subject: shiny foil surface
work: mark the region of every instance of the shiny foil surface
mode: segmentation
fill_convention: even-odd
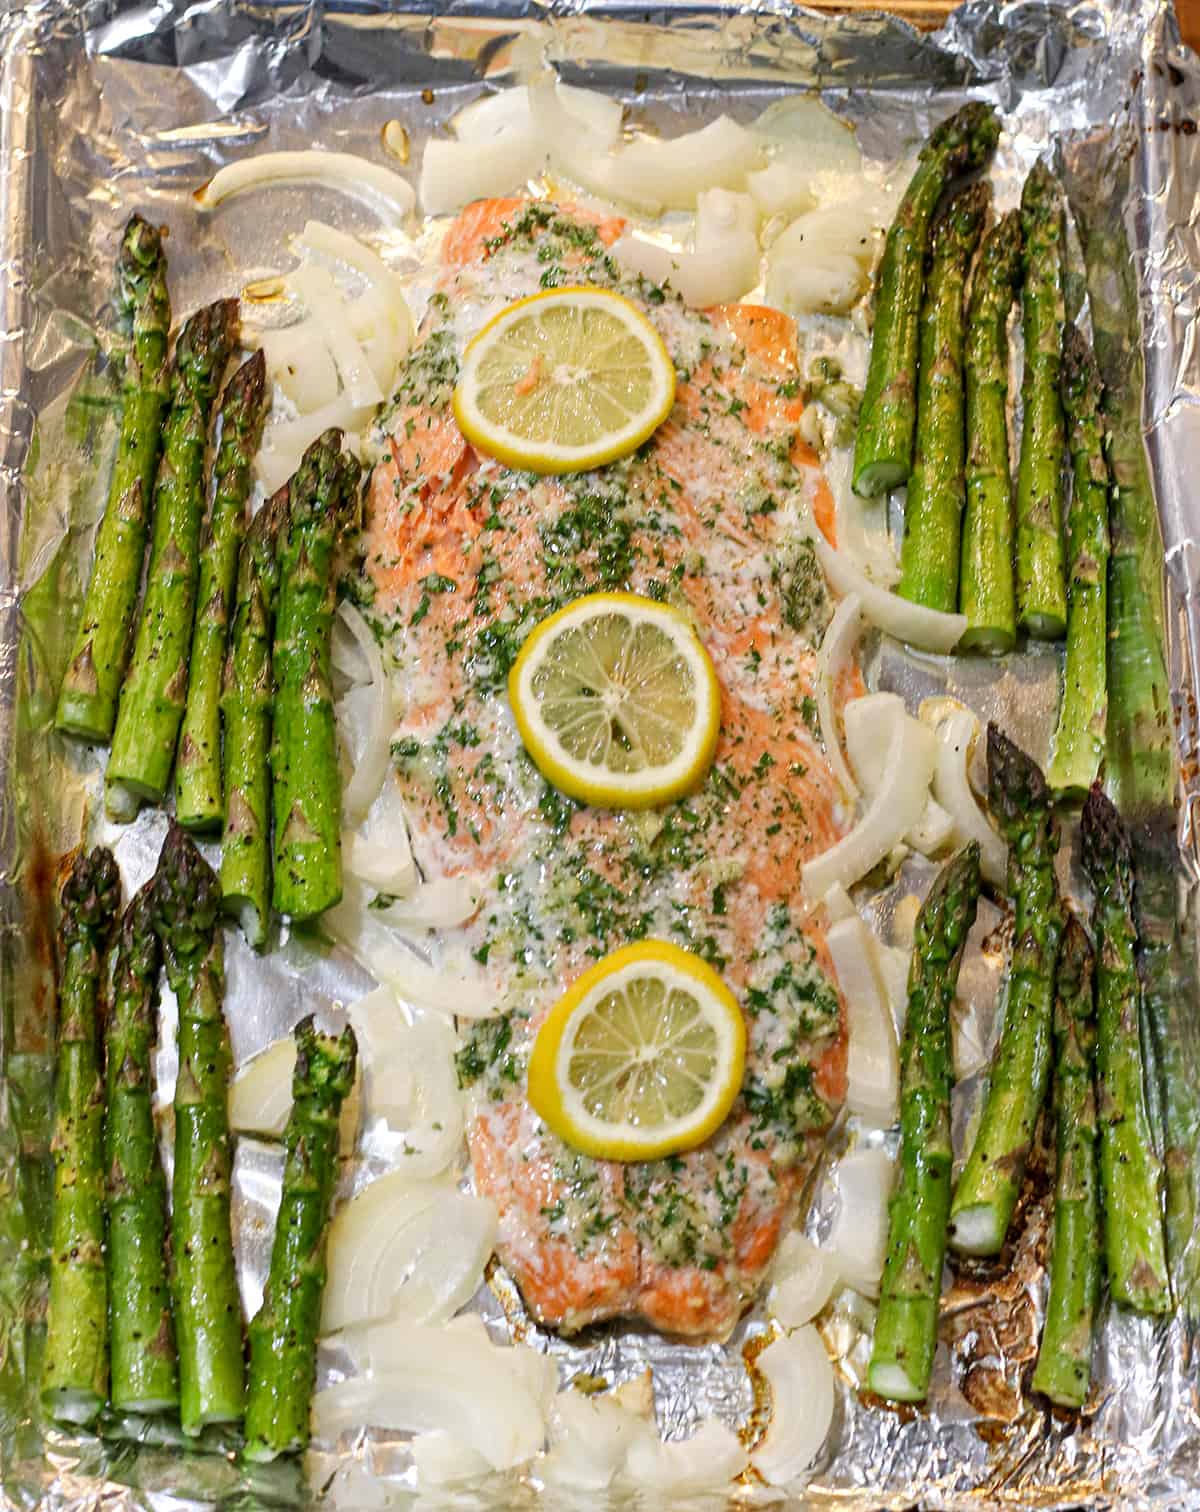
[[[814,87],[856,130],[866,160],[901,171],[932,123],[972,96],[993,100],[1006,128],[992,173],[999,209],[1015,204],[1028,165],[1045,153],[1064,179],[1074,216],[1070,309],[1123,324],[1105,380],[1142,419],[1163,536],[1165,619],[1182,771],[1178,831],[1157,836],[1181,882],[1158,922],[1175,939],[1180,1057],[1200,1069],[1191,888],[1200,867],[1200,712],[1200,356],[1194,335],[1200,303],[1200,65],[1179,43],[1172,13],[1148,0],[968,2],[931,36],[886,16],[821,17],[773,0],[736,6],[463,0],[448,6],[213,0],[78,4],[43,0],[0,15],[0,764],[0,981],[4,1075],[0,1113],[0,1505],[65,1509],[295,1504],[317,1495],[346,1508],[563,1506],[540,1490],[536,1465],[462,1492],[418,1492],[402,1437],[364,1434],[313,1450],[305,1466],[242,1470],[219,1441],[198,1452],[145,1425],[117,1424],[105,1438],[38,1437],[23,1388],[36,1385],[40,1286],[20,1224],[45,1212],[52,901],[59,858],[84,838],[114,845],[128,895],[152,872],[167,821],[151,810],[123,830],[104,821],[98,758],[48,735],[58,674],[75,621],[114,439],[113,390],[94,354],[110,343],[110,271],[120,228],[135,208],[169,228],[170,294],[179,314],[277,269],[284,238],[313,216],[378,235],[372,212],[324,188],[273,189],[270,216],[250,194],[202,218],[191,195],[222,164],[257,150],[318,145],[381,159],[380,128],[396,118],[409,130],[414,181],[423,142],[471,98],[552,62],[569,81],[617,93],[631,123],[675,134],[726,112],[745,122],[789,89]],[[833,1430],[807,1485],[788,1496],[752,1480],[689,1506],[956,1507],[1200,1506],[1200,1369],[1189,1324],[1106,1315],[1098,1337],[1092,1399],[1080,1417],[1053,1414],[1025,1391],[1041,1328],[1051,1169],[1041,1153],[1002,1265],[959,1271],[944,1293],[942,1341],[927,1410],[890,1409],[864,1394],[872,1304],[847,1291],[821,1323],[839,1373]],[[623,1324],[569,1343],[538,1331],[499,1270],[475,1300],[495,1339],[517,1336],[555,1355],[563,1384],[581,1372],[617,1385],[652,1367],[660,1431],[685,1438],[704,1415],[760,1426],[771,1408],[743,1354],[770,1325],[751,1314],[726,1345],[683,1345]],[[239,1064],[314,1010],[333,1023],[370,982],[343,954],[294,937],[260,959],[228,932],[228,1017]],[[998,666],[908,655],[891,646],[872,658],[868,679],[909,699],[950,691],[1044,758],[1054,718],[1058,652],[1026,653]],[[240,1140],[235,1175],[235,1237],[247,1316],[260,1304],[283,1161],[277,1148]],[[992,1044],[1003,957],[1000,911],[983,905],[959,994],[985,1050]],[[428,290],[441,225],[413,222],[384,246],[416,295]],[[174,1008],[167,994],[157,1078],[163,1103],[173,1087]],[[833,1202],[825,1164],[815,1174],[807,1230],[825,1233]],[[976,1069],[956,1089],[955,1132],[959,1153],[982,1080]],[[919,861],[873,904],[881,919],[932,872]],[[67,404],[86,382],[100,418],[80,443]],[[325,1352],[318,1384],[338,1379],[345,1361]],[[843,1125],[830,1136],[831,1157],[857,1136]],[[1062,865],[1079,892],[1069,834]]]

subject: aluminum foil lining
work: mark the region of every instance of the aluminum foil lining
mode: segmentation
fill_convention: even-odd
[[[135,207],[168,226],[173,304],[184,312],[278,266],[282,237],[316,214],[352,230],[379,232],[370,213],[325,190],[275,191],[269,218],[248,198],[201,222],[189,196],[221,164],[255,149],[320,145],[373,155],[385,121],[404,121],[415,151],[485,84],[507,84],[548,60],[570,81],[618,93],[635,122],[676,132],[725,111],[746,121],[786,90],[812,86],[856,128],[866,159],[887,169],[902,164],[934,121],[970,95],[995,100],[1007,124],[994,174],[1000,202],[1012,204],[1030,161],[1048,152],[1065,178],[1076,214],[1110,227],[1133,261],[1145,380],[1136,386],[1164,535],[1169,644],[1183,771],[1178,853],[1182,878],[1196,879],[1197,672],[1200,655],[1200,501],[1191,496],[1200,441],[1200,357],[1193,338],[1200,283],[1195,185],[1200,179],[1200,66],[1179,44],[1170,8],[1130,0],[964,5],[932,36],[880,15],[828,18],[773,0],[736,6],[466,0],[400,12],[370,3],[252,5],[233,0],[74,4],[43,0],[0,16],[0,652],[0,997],[5,1075],[0,1093],[0,1500],[5,1507],[180,1507],[217,1502],[290,1505],[319,1493],[343,1506],[544,1505],[536,1469],[448,1496],[416,1489],[403,1439],[370,1434],[313,1452],[305,1469],[244,1472],[224,1453],[186,1453],[168,1436],[141,1431],[139,1443],[36,1435],[21,1388],[33,1378],[41,1296],[19,1224],[45,1210],[46,993],[53,990],[46,920],[55,859],[80,838],[113,840],[128,891],[150,874],[166,821],[151,813],[121,832],[105,830],[95,759],[48,739],[49,706],[103,499],[103,460],[113,426],[96,426],[84,468],[66,408],[102,341],[112,253],[121,224]],[[861,1395],[871,1303],[849,1294],[822,1323],[840,1378],[834,1431],[807,1484],[787,1497],[755,1483],[733,1488],[735,1502],[855,1508],[1200,1505],[1200,1380],[1185,1324],[1107,1317],[1098,1340],[1094,1401],[1080,1418],[1053,1415],[1023,1392],[1040,1325],[1049,1206],[1036,1178],[1005,1265],[958,1276],[945,1297],[943,1339],[928,1411],[894,1411]],[[738,1425],[755,1403],[742,1348],[768,1325],[752,1315],[725,1346],[683,1346],[627,1326],[567,1344],[532,1327],[497,1276],[475,1301],[496,1339],[516,1334],[557,1356],[563,1382],[582,1372],[619,1384],[651,1366],[662,1433],[683,1438],[709,1413]],[[262,960],[229,935],[229,1015],[239,1062],[316,1009],[333,1021],[369,982],[345,958],[294,938]],[[991,669],[884,652],[869,677],[910,699],[950,690],[1044,756],[1055,704],[1056,657],[1030,655]],[[281,1166],[276,1150],[246,1142],[237,1156],[235,1219],[245,1306],[260,1301]],[[1001,964],[995,910],[983,908],[960,994],[982,1057],[992,1041]],[[419,284],[436,239],[413,228],[384,245],[392,264]],[[807,1224],[819,1236],[832,1214],[827,1161],[815,1175]],[[917,865],[874,904],[884,929],[899,897],[928,878]],[[955,1093],[959,1141],[979,1094],[976,1070]],[[1191,940],[1190,888],[1174,921]],[[323,1356],[320,1380],[336,1380],[342,1361]],[[831,1136],[830,1154],[856,1135],[844,1126]],[[1189,992],[1182,1032],[1196,1036]]]

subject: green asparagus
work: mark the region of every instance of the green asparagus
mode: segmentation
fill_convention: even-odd
[[[1094,1081],[1095,1032],[1094,1009],[1094,960],[1089,940],[1076,915],[1068,915],[1058,965],[1054,1016],[1056,1145],[1057,1155],[1053,1242],[1046,1319],[1033,1381],[1034,1388],[1062,1407],[1081,1408],[1087,1396],[1091,1377],[1092,1339],[1101,1281],[1100,1211],[1096,1157],[1097,1115]]]
[[[128,904],[115,949],[112,1008],[106,1038],[107,1108],[105,1131],[111,1348],[111,1400],[114,1410],[150,1414],[177,1406],[178,1379],[166,1260],[166,1183],[160,1160],[151,1096],[152,1057],[156,1033],[157,984],[162,955],[154,926],[153,884],[146,886]]]
[[[271,907],[271,796],[270,753],[273,689],[271,654],[273,620],[279,573],[276,540],[288,513],[288,490],[286,485],[264,506],[251,525],[241,551],[231,643],[225,669],[221,704],[225,730],[224,757],[225,821],[223,834],[220,879],[225,908],[238,918],[247,941],[258,950],[266,943]]]
[[[156,926],[163,948],[167,979],[179,1002],[179,1065],[174,1102],[175,1134],[171,1229],[174,1262],[172,1283],[179,1358],[181,1426],[192,1437],[209,1424],[238,1421],[242,1417],[245,1384],[243,1326],[232,1244],[230,1202],[232,1151],[226,1106],[231,1055],[222,1002],[224,982],[223,938],[219,925],[220,894],[216,878],[185,831],[172,822],[160,856],[154,894]]]
[[[950,1241],[955,1250],[972,1255],[995,1255],[1001,1250],[1018,1197],[1028,1153],[1047,1088],[1051,1063],[1055,973],[1064,920],[1054,867],[1059,840],[1048,787],[1037,765],[993,725],[988,730],[989,804],[1009,847],[1008,888],[1014,903],[1014,936],[1005,1015],[978,1130],[952,1203]]]
[[[330,647],[335,597],[333,565],[339,530],[357,500],[358,462],[340,452],[341,433],[331,429],[310,447],[291,482],[288,519],[280,540],[280,580],[273,652],[275,692],[272,758],[274,826],[273,906],[296,921],[310,920],[340,900],[342,894],[340,777],[331,685]]]
[[[980,180],[955,193],[934,220],[931,232],[931,254],[921,318],[915,454],[907,494],[899,593],[914,602],[949,614],[957,610],[961,525],[964,500],[964,453],[965,447],[963,381],[964,300],[968,270],[991,201],[990,185]]]
[[[984,239],[973,281],[968,313],[964,358],[967,450],[966,491],[959,608],[969,623],[957,649],[998,656],[1008,652],[1015,642],[1016,620],[1013,564],[1014,530],[1008,423],[1008,357],[1007,324],[1021,269],[1021,223],[1018,211],[1006,214]]]
[[[999,139],[1000,124],[993,107],[974,101],[938,126],[921,151],[916,171],[907,188],[889,233],[878,277],[875,320],[868,375],[859,416],[853,471],[853,488],[860,496],[872,497],[905,483],[910,473],[915,422],[919,318],[930,220],[947,182],[986,163]]]
[[[169,391],[167,352],[171,316],[161,232],[136,214],[125,227],[117,266],[118,308],[132,338],[123,376],[124,399],[120,439],[105,513],[98,532],[94,564],[81,619],[59,695],[55,725],[59,730],[95,743],[105,743],[111,735],[124,676],[141,578],[154,475],[161,444],[161,426]]]
[[[293,1083],[293,1104],[285,1135],[286,1157],[281,1201],[262,1307],[250,1325],[250,1372],[245,1431],[247,1459],[261,1461],[306,1448],[309,1440],[309,1413],[315,1372],[317,1339],[325,1280],[325,1234],[336,1177],[341,1106],[354,1081],[357,1048],[353,1028],[347,1027],[337,1039],[318,1033],[310,1016],[295,1028],[297,1055]]]
[[[1019,625],[1036,639],[1057,639],[1065,632],[1067,607],[1062,531],[1064,428],[1060,383],[1062,334],[1065,316],[1063,286],[1064,209],[1060,187],[1048,168],[1038,161],[1025,180],[1021,205],[1024,251],[1023,321],[1025,355],[1022,388],[1023,418],[1017,488],[1017,596]]]
[[[59,937],[61,968],[59,1039],[54,1142],[55,1181],[47,1339],[41,1389],[42,1406],[50,1417],[84,1426],[96,1420],[108,1393],[108,1334],[104,1215],[104,1094],[100,1058],[100,1012],[103,952],[119,906],[120,878],[112,853],[99,847],[77,857],[62,892]]]
[[[191,316],[178,339],[171,380],[171,404],[164,430],[164,449],[155,490],[153,533],[142,612],[131,665],[122,693],[106,776],[106,806],[110,819],[131,820],[143,798],[158,803],[166,796],[188,684],[188,659],[195,606],[200,529],[204,500],[204,467],[209,418],[220,381],[237,338],[237,301],[223,299]]]
[[[1100,1143],[1100,1171],[1105,1217],[1105,1253],[1110,1291],[1115,1302],[1142,1312],[1165,1313],[1171,1306],[1164,1242],[1161,1163],[1155,1150],[1146,1106],[1141,1043],[1141,987],[1135,960],[1137,940],[1133,911],[1133,878],[1128,834],[1113,805],[1096,785],[1084,805],[1081,830],[1082,859],[1094,891],[1093,929],[1097,946],[1097,1072]]]
[[[952,1158],[950,1111],[951,1080],[950,1013],[966,938],[974,922],[980,886],[979,846],[972,841],[942,871],[917,918],[908,987],[908,1006],[901,1053],[901,1132],[898,1185],[889,1205],[888,1245],[869,1373],[870,1388],[887,1399],[920,1402],[927,1394],[935,1349],[950,1197]]]
[[[1109,550],[1108,517],[1108,472],[1103,453],[1099,410],[1101,395],[1099,375],[1090,348],[1076,326],[1070,324],[1064,333],[1062,398],[1069,429],[1068,442],[1073,464],[1074,486],[1068,526],[1070,565],[1066,654],[1062,700],[1047,778],[1054,791],[1069,800],[1082,801],[1098,774],[1106,740],[1107,690],[1107,581]]]
[[[220,696],[239,553],[245,530],[246,502],[251,484],[251,466],[261,435],[267,403],[264,356],[260,350],[239,369],[227,386],[220,406],[220,441],[214,465],[215,490],[201,550],[197,607],[190,658],[187,703],[182,723],[176,769],[176,820],[192,832],[219,829],[224,817],[222,769]]]

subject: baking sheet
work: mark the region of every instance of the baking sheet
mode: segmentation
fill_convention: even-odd
[[[1128,264],[1131,301],[1111,300],[1126,343],[1106,376],[1143,421],[1165,540],[1147,559],[1166,566],[1168,653],[1184,757],[1178,849],[1171,811],[1139,815],[1141,852],[1193,880],[1200,861],[1192,807],[1200,630],[1200,505],[1192,496],[1200,421],[1200,359],[1193,341],[1200,263],[1194,185],[1200,181],[1200,69],[1179,46],[1169,11],[1135,3],[964,5],[938,34],[921,37],[891,17],[822,18],[781,4],[677,6],[470,4],[398,12],[372,5],[243,5],[226,1],[78,6],[46,0],[0,17],[0,487],[0,762],[10,778],[0,791],[0,995],[5,1075],[0,1106],[0,1460],[3,1505],[166,1506],[240,1498],[287,1505],[306,1493],[295,1466],[243,1473],[218,1444],[198,1455],[126,1423],[146,1441],[39,1439],[28,1410],[44,1302],[38,1253],[21,1240],[47,1217],[50,957],[47,915],[57,857],[80,839],[114,841],[128,893],[151,872],[166,822],[151,812],[123,831],[107,828],[100,813],[97,758],[48,737],[52,698],[77,610],[114,435],[111,389],[94,355],[112,339],[105,320],[113,246],[133,208],[168,226],[173,307],[182,313],[278,266],[283,236],[314,214],[377,236],[376,217],[323,190],[274,190],[270,218],[248,197],[201,221],[189,196],[221,163],[252,150],[317,144],[378,156],[378,130],[394,116],[407,124],[415,150],[487,81],[502,85],[549,60],[571,81],[616,91],[634,122],[676,133],[725,111],[747,121],[786,88],[815,86],[857,129],[865,156],[882,171],[899,170],[930,124],[970,95],[994,99],[1006,116],[994,173],[1000,205],[1013,204],[1028,163],[1051,150],[1083,230],[1104,234]],[[944,1299],[948,1323],[928,1413],[899,1412],[860,1399],[865,1304],[844,1300],[826,1326],[840,1371],[835,1429],[797,1506],[1200,1505],[1200,1424],[1188,1326],[1110,1318],[1097,1351],[1095,1405],[1077,1422],[1024,1399],[1020,1379],[1037,1343],[1047,1209],[1033,1199],[1011,1267],[959,1278]],[[682,1346],[626,1326],[568,1345],[524,1324],[500,1281],[477,1300],[497,1339],[514,1329],[558,1355],[563,1381],[580,1370],[618,1383],[652,1365],[661,1431],[682,1438],[708,1413],[738,1424],[754,1404],[741,1347],[764,1326],[752,1316],[726,1346]],[[346,959],[297,937],[263,960],[230,933],[228,1012],[239,1062],[315,1008],[333,1020],[369,983]],[[1054,704],[1057,656],[1035,653],[993,668],[884,652],[870,677],[915,699],[948,686],[1044,756]],[[347,1507],[414,1503],[404,1443],[379,1436],[310,1457],[310,1483]],[[238,1150],[235,1223],[246,1312],[260,1301],[281,1164],[275,1150],[247,1141]],[[1169,887],[1158,916],[1179,988],[1176,1051],[1198,1066],[1189,894]],[[975,951],[962,993],[991,1034],[999,958]],[[479,1507],[537,1504],[537,1465],[477,1492]],[[390,232],[383,249],[419,287],[432,239]],[[1096,260],[1077,269],[1076,296],[1106,294]],[[808,1222],[815,1233],[829,1220],[829,1194],[819,1172]],[[979,1090],[976,1076],[955,1094],[958,1141]],[[750,1484],[734,1493],[750,1502],[783,1498]],[[981,942],[999,920],[993,910],[976,929]],[[421,1491],[415,1505],[445,1504]]]

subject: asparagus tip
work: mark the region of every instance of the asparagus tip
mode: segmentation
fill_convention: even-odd
[[[171,934],[177,941],[202,939],[211,934],[220,912],[221,894],[218,880],[187,832],[172,819],[161,851],[154,881],[154,913],[160,933]]]
[[[318,1031],[313,1015],[309,1015],[296,1026],[294,1033],[297,1050],[293,1085],[296,1090],[304,1088],[326,1096],[336,1096],[339,1100],[348,1095],[354,1080],[357,1058],[357,1041],[353,1028],[348,1025],[337,1037]]]
[[[1028,825],[1032,809],[1047,808],[1050,802],[1049,788],[1040,767],[1013,741],[1008,738],[993,722],[988,726],[988,787],[989,805],[1007,839]]]
[[[1094,878],[1098,872],[1104,872],[1114,864],[1127,869],[1131,864],[1130,844],[1128,834],[1116,808],[1104,791],[1102,784],[1098,780],[1092,787],[1084,804],[1081,819],[1081,834],[1082,854],[1085,868]]]
[[[95,929],[114,914],[119,900],[120,884],[119,870],[112,851],[98,845],[90,852],[79,851],[62,889],[61,899],[63,914],[75,927]]]

